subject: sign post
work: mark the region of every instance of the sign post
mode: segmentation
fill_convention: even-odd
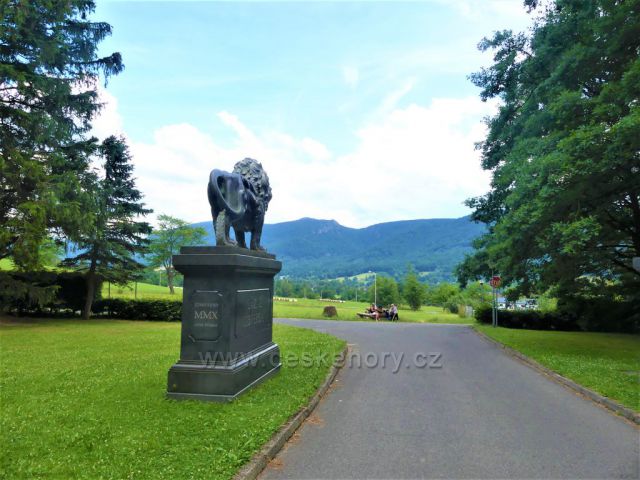
[[[498,289],[501,284],[501,277],[497,275],[493,275],[490,281],[490,284],[492,288],[492,298],[493,302],[492,311],[492,326],[497,328],[498,324],[498,311],[497,307],[498,293]]]

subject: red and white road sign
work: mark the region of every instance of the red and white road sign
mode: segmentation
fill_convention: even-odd
[[[501,284],[501,277],[499,276],[493,276],[490,281],[490,285],[494,288],[499,288]]]

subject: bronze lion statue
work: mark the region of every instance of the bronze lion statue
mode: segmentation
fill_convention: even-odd
[[[246,158],[236,163],[232,173],[215,169],[210,174],[208,189],[208,197],[211,209],[217,246],[236,246],[246,249],[245,232],[251,232],[250,249],[255,250],[266,251],[260,244],[265,214],[272,196],[269,179],[261,164],[252,158]],[[233,226],[236,240],[234,241],[228,236]]]

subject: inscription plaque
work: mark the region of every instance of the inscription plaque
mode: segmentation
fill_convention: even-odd
[[[220,315],[222,303],[222,295],[217,291],[198,291],[193,292],[192,305],[192,313],[193,317],[192,326],[192,335],[196,341],[216,341],[220,335]]]
[[[272,321],[271,298],[271,291],[267,288],[262,289],[242,290],[237,291],[237,319],[239,329],[256,328],[266,328],[270,327]]]

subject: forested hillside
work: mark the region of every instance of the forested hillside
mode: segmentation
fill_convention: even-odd
[[[423,272],[424,279],[430,282],[453,280],[452,269],[464,258],[464,254],[470,252],[472,240],[484,232],[484,226],[471,222],[468,216],[456,219],[438,219],[399,221],[378,224],[359,229],[345,227],[333,220],[321,220],[305,218],[294,221],[265,225],[262,243],[284,263],[282,274],[303,278],[311,277],[330,278],[359,274],[370,270],[395,276],[403,275],[409,263],[419,272]],[[208,243],[215,244],[211,222],[203,222],[193,225],[204,227],[209,233]]]

